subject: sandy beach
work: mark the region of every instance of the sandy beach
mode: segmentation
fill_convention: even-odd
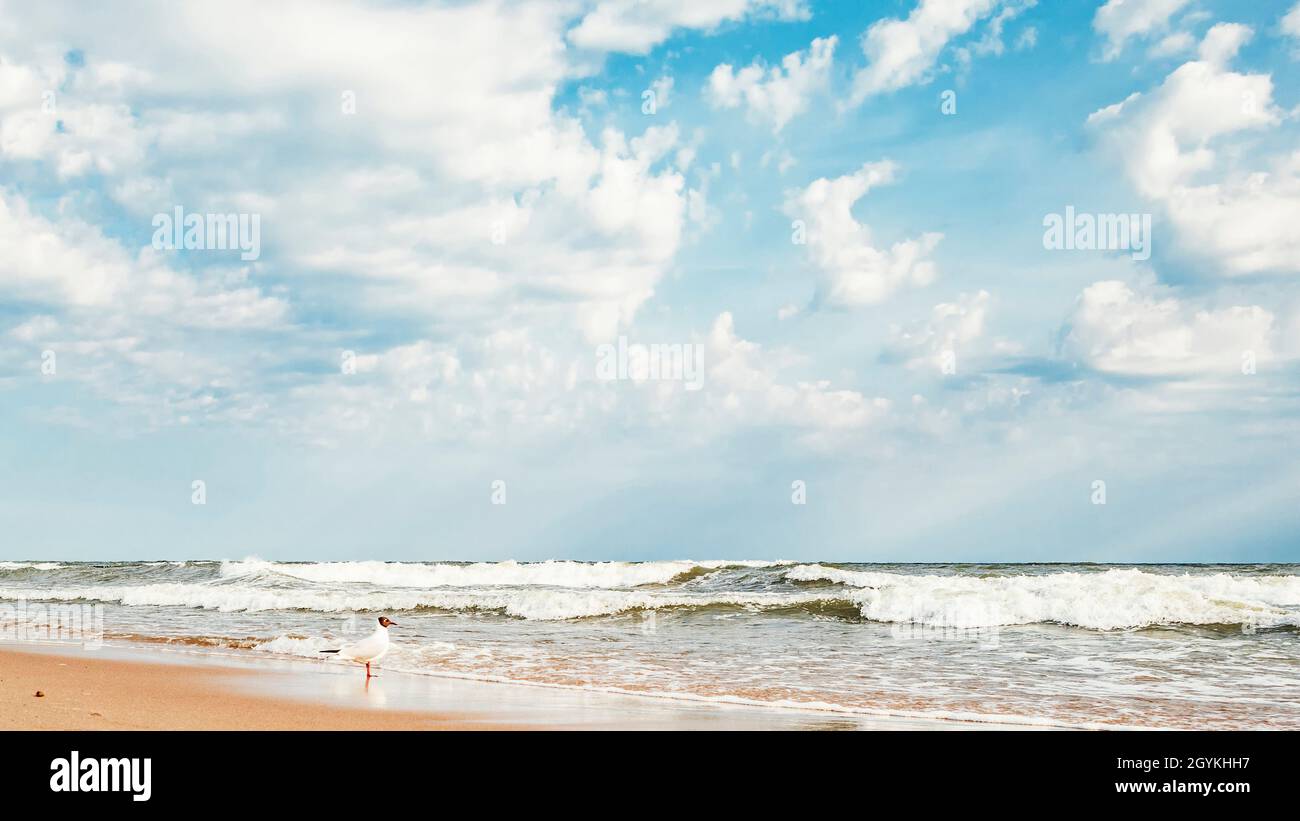
[[[345,665],[273,659],[258,659],[137,647],[107,647],[89,652],[72,646],[0,645],[0,729],[19,730],[602,730],[633,729],[666,730],[945,730],[1006,729],[1005,725],[766,708],[386,672],[367,683],[358,669]]]
[[[276,686],[268,696],[250,692],[258,672],[231,668],[100,657],[85,653],[28,652],[5,648],[0,649],[0,728],[27,730],[234,730],[424,730],[487,729],[506,726],[465,720],[457,716],[418,711],[366,709],[288,698]]]

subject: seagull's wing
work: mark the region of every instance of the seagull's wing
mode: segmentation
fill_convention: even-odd
[[[376,634],[342,648],[339,655],[356,660],[371,660],[384,651],[386,644],[383,640],[383,636]]]

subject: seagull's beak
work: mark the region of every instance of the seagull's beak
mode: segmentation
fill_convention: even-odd
[[[397,623],[393,622],[390,619],[387,626],[392,627],[399,626]]]

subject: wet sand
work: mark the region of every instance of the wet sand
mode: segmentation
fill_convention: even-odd
[[[1007,729],[998,725],[883,716],[879,717],[753,707],[379,671],[381,675],[367,682],[360,668],[344,663],[312,662],[130,647],[110,647],[88,650],[68,645],[0,645],[0,729],[283,730],[497,730],[502,729],[793,730],[916,729],[939,730]]]

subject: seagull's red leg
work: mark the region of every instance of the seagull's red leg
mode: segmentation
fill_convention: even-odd
[[[370,663],[366,661],[366,675],[367,679],[371,678]]]

